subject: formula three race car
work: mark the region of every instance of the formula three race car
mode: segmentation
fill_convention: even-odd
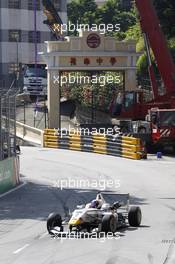
[[[113,193],[101,192],[97,194],[96,199],[92,200],[90,203],[82,205],[78,205],[76,209],[73,212],[68,222],[62,221],[61,215],[57,213],[51,213],[47,220],[47,229],[50,235],[54,235],[64,230],[63,225],[68,224],[68,232],[88,232],[90,233],[95,231],[109,233],[107,232],[115,233],[117,229],[125,226],[128,224],[133,227],[139,227],[141,223],[142,215],[140,207],[136,206],[129,206],[129,194],[119,194]],[[111,203],[109,202],[111,197],[113,198],[114,202]]]

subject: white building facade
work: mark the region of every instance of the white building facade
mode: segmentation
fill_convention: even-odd
[[[0,0],[0,79],[1,81],[0,86],[9,88],[9,83],[13,78],[15,72],[19,69],[20,65],[29,64],[35,63],[36,51],[44,51],[45,46],[44,41],[53,39],[52,35],[49,28],[42,22],[47,19],[43,12],[42,0],[5,0]],[[67,2],[64,0],[51,0],[55,6],[63,22],[66,23],[67,19]],[[35,26],[34,11],[35,1],[36,1],[36,34],[35,31]],[[37,56],[38,63],[44,63],[41,57]]]

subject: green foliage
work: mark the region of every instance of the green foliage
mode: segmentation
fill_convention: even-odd
[[[74,0],[68,5],[67,9],[68,9],[68,20],[74,24],[80,23],[84,24],[89,23],[87,24],[91,25],[96,22],[96,18],[95,17],[96,13],[95,11],[97,8],[97,6],[94,0],[77,0],[79,1]]]
[[[76,101],[80,104],[86,107],[90,107],[92,103],[92,95],[93,97],[93,103],[97,110],[98,109],[102,109],[107,111],[109,107],[112,97],[112,96],[116,90],[117,91],[122,88],[121,87],[123,82],[122,78],[123,78],[122,74],[118,72],[109,72],[103,71],[105,72],[94,72],[93,75],[91,76],[89,72],[71,72],[71,76],[75,76],[79,78],[80,81],[80,76],[85,77],[89,77],[89,83],[88,83],[86,78],[86,83],[85,83],[78,81],[78,83],[72,83],[66,84],[62,87],[61,92],[62,96],[72,99]],[[107,79],[110,75],[112,77],[114,81],[111,82],[111,83],[107,81]],[[96,76],[98,78],[98,82],[96,81],[94,77],[92,77],[93,76]],[[120,80],[120,83],[116,83],[115,79]],[[69,73],[63,72],[67,75]],[[94,80],[92,83],[92,79]]]
[[[142,52],[144,49],[144,42],[141,30],[139,21],[137,20],[135,24],[128,29],[126,33],[126,36],[125,40],[135,40],[137,44],[136,45],[136,51],[138,52]]]
[[[159,18],[161,27],[166,38],[167,38],[168,44],[169,47],[175,62],[175,1],[173,0],[154,0],[154,4],[156,11],[157,14]],[[141,31],[140,27],[140,23],[137,17],[137,22],[131,27],[130,27],[126,33],[126,39],[132,39],[136,40],[137,44],[137,46],[136,51],[140,52],[144,51],[144,42]],[[137,62],[137,67],[138,75],[140,76],[144,76],[149,73],[148,72],[147,67],[148,69],[148,65],[146,57],[146,53],[144,53],[144,54],[140,56]],[[155,64],[155,60],[153,54],[152,55],[152,59],[154,66]],[[155,67],[155,68],[157,72],[156,65]]]
[[[156,9],[158,16],[159,17],[161,26],[164,33],[167,37],[168,39],[174,37],[175,35],[175,1],[173,0],[154,0],[154,5]]]
[[[169,47],[174,60],[175,62],[175,37],[171,38],[168,40],[168,47]]]
[[[147,71],[148,65],[147,56],[145,52],[144,51],[144,55],[143,53],[139,58],[137,62],[137,71],[139,76],[145,76],[147,75]]]
[[[129,10],[121,5],[121,1],[119,0],[110,0],[106,1],[104,5],[97,7],[97,6],[94,0],[74,0],[69,4],[68,5],[68,17],[69,21],[75,24],[78,22],[80,24],[89,24],[91,27],[93,23],[98,25],[103,24],[107,25],[110,24],[114,25],[120,24],[121,31],[119,32],[110,32],[109,35],[111,35],[115,36],[119,39],[123,39],[126,37],[125,33],[128,29],[130,27],[136,22],[135,12],[133,10]],[[77,32],[73,33],[77,35]]]
[[[121,5],[121,1],[119,0],[108,0],[103,6],[99,8],[97,13],[98,17],[98,22],[100,23],[111,24],[115,25],[116,24],[120,24],[121,30],[122,32],[126,32],[128,28],[129,27],[135,23],[136,19],[132,10],[130,11],[125,10]]]
[[[133,25],[127,30],[126,35],[126,40],[132,39],[138,41],[139,41],[139,40],[141,37],[141,31],[139,22],[137,20],[136,24]]]

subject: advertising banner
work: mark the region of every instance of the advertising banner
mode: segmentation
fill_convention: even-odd
[[[9,158],[2,161],[0,161],[0,194],[16,186],[17,183],[18,185],[19,179],[19,161],[17,156],[17,158],[11,157],[13,158]]]

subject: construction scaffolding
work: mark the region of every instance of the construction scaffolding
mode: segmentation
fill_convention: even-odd
[[[9,157],[16,156],[16,105],[16,97],[17,93],[16,89],[13,89],[15,80],[11,86],[9,90],[5,93],[1,91],[0,96],[0,160],[4,160],[4,159]]]

